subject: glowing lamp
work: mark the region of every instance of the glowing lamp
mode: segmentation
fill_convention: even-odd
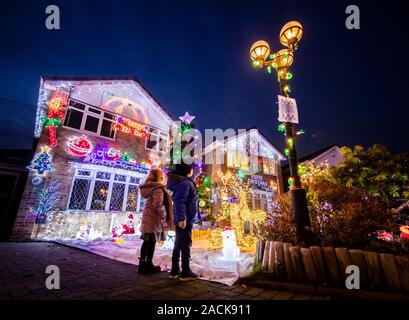
[[[282,49],[276,54],[275,61],[277,65],[277,68],[287,68],[291,66],[294,60],[294,56],[292,50],[288,49]]]
[[[303,35],[303,30],[302,26],[299,22],[295,21],[291,21],[291,22],[286,23],[283,27],[280,32],[280,43],[285,46],[291,49],[293,49],[298,43],[301,39]]]
[[[256,67],[263,67],[263,62],[266,60],[270,53],[270,48],[267,42],[263,40],[259,40],[254,43],[251,47],[250,52],[250,57]]]

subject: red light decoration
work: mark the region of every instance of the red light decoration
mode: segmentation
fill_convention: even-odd
[[[400,228],[401,234],[400,232],[400,237],[404,239],[409,239],[409,226],[405,225],[402,225]]]
[[[114,129],[122,132],[134,135],[134,136],[146,138],[148,136],[147,127],[145,124],[143,124],[121,117],[116,117],[116,122],[114,126]]]
[[[50,146],[52,147],[56,147],[57,145],[56,128],[54,125],[49,125],[48,130],[49,128],[49,138]]]
[[[57,147],[57,139],[56,130],[59,126],[64,117],[62,109],[66,104],[68,99],[67,95],[60,92],[55,92],[51,100],[47,104],[49,108],[47,115],[47,117],[43,118],[43,123],[45,127],[49,129],[49,139],[51,147]]]
[[[91,145],[89,141],[87,139],[84,135],[80,137],[75,137],[70,140],[67,145],[68,150],[73,154],[77,156],[85,156],[89,154],[91,150]]]

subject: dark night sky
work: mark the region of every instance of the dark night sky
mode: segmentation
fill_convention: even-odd
[[[407,50],[409,12],[399,2],[389,1],[363,3],[359,1],[158,1],[57,0],[35,1],[0,0],[0,97],[19,102],[19,106],[0,102],[0,147],[29,147],[33,127],[40,75],[135,75],[175,117],[187,111],[197,116],[197,125],[201,128],[244,128],[256,126],[278,146],[283,148],[283,137],[277,131],[276,97],[278,89],[276,77],[251,67],[248,54],[249,48],[255,40],[264,39],[275,49],[279,49],[278,34],[283,24],[290,20],[298,20],[303,24],[305,32],[293,66],[292,94],[298,101],[302,129],[307,133],[298,140],[299,152],[302,156],[332,143],[346,145],[382,143],[395,152],[407,152],[409,138],[407,89],[409,72]],[[50,31],[45,28],[45,7],[50,4],[57,4],[61,11],[61,30]],[[345,28],[345,9],[348,4],[359,5],[361,12],[361,30],[350,31]]]

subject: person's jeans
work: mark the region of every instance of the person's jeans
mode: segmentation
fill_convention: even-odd
[[[177,272],[179,269],[180,253],[182,258],[182,274],[188,274],[190,271],[190,260],[191,256],[190,252],[192,244],[192,230],[193,224],[187,224],[185,229],[182,229],[176,226],[176,235],[173,252],[172,259],[172,271]]]

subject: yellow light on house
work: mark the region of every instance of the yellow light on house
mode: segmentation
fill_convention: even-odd
[[[302,26],[299,22],[295,21],[291,21],[284,25],[280,32],[280,43],[285,46],[291,49],[293,49],[301,39],[303,35],[303,30]]]
[[[251,60],[257,62],[256,64],[255,62],[255,66],[262,66],[264,61],[266,60],[270,53],[270,48],[267,42],[263,40],[259,40],[254,43],[251,47],[250,52],[250,56]]]

